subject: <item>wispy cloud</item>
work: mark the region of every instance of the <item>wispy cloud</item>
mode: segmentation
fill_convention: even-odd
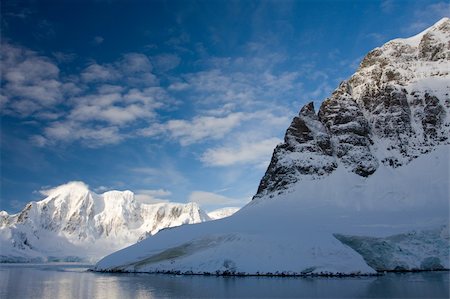
[[[395,8],[395,4],[394,0],[382,0],[380,6],[381,10],[385,13],[389,13],[393,12]]]
[[[150,185],[160,186],[166,188],[166,186],[177,186],[177,187],[189,185],[190,181],[176,166],[174,162],[170,160],[162,159],[161,164],[157,167],[137,167],[128,170],[132,173],[139,175],[141,179],[140,180],[143,184]]]
[[[109,65],[100,65],[95,63],[90,65],[81,73],[81,77],[84,81],[89,82],[104,82],[113,81],[118,79],[120,75],[119,73],[113,66]]]
[[[58,62],[63,63],[71,62],[78,56],[74,53],[67,53],[63,52],[58,51],[54,52],[52,54]]]
[[[227,104],[219,108],[208,110],[204,110],[202,115],[186,120],[178,119],[170,120],[164,123],[156,123],[146,128],[140,129],[138,134],[149,137],[160,136],[165,136],[169,139],[177,141],[183,146],[188,146],[195,143],[199,143],[208,140],[220,140],[230,136],[235,139],[237,134],[245,134],[248,141],[252,140],[256,137],[260,137],[262,132],[266,134],[272,134],[274,130],[284,126],[288,123],[289,117],[285,110],[275,109],[263,109],[252,112],[229,112],[234,108],[227,108]]]
[[[242,143],[237,146],[227,146],[208,149],[201,157],[201,161],[207,165],[212,166],[229,166],[237,164],[253,164],[265,167],[267,166],[274,148],[277,144],[282,141],[278,138],[271,138],[255,142],[250,142]]]
[[[168,195],[169,197],[172,193],[170,191],[163,189],[140,189],[135,191],[135,198],[142,203],[151,204],[169,202]]]
[[[175,78],[170,76],[164,77],[166,72],[177,67],[181,60],[176,54],[161,54],[153,57],[138,53],[126,53],[115,61],[103,63],[91,62],[78,74],[62,75],[56,61],[24,48],[6,43],[2,62],[5,66],[5,79],[1,89],[5,90],[0,99],[4,113],[25,117],[32,115],[41,119],[42,131],[30,138],[34,145],[45,146],[76,142],[88,147],[96,147],[119,143],[126,139],[146,136],[152,138],[164,137],[185,146],[212,140],[216,141],[228,139],[238,132],[252,137],[258,129],[271,134],[274,130],[269,126],[285,124],[287,109],[276,115],[283,106],[277,104],[277,100],[292,97],[301,89],[300,73],[296,71],[274,71],[275,61],[285,61],[282,54],[268,54],[262,57],[214,57],[207,54],[199,61],[200,70],[196,72],[182,73]],[[179,103],[174,97],[181,97],[184,102],[190,102],[194,114],[189,117],[186,113],[180,118],[162,121],[161,110],[174,111]],[[73,58],[62,53],[53,53],[60,62]],[[162,85],[161,80],[166,80],[167,84]],[[274,136],[259,136],[268,139]]]
[[[97,45],[99,45],[103,43],[104,42],[104,38],[101,36],[95,36],[93,39],[93,43]]]
[[[135,85],[155,86],[159,84],[156,76],[152,72],[153,67],[149,59],[146,55],[139,53],[128,53],[123,55],[121,59],[113,63],[100,64],[94,63],[90,64],[81,74],[81,78],[86,82],[90,83],[103,82],[111,82],[121,80],[121,82],[125,82],[129,85],[137,86]]]
[[[126,53],[118,61],[104,64],[91,63],[78,75],[62,75],[58,66],[54,60],[22,47],[3,42],[1,62],[3,67],[2,94],[0,100],[2,113],[22,118],[32,117],[42,121],[42,133],[31,137],[32,143],[39,146],[54,145],[60,142],[68,143],[78,141],[89,147],[94,147],[121,142],[127,136],[136,136],[132,134],[124,134],[124,130],[129,130],[129,125],[141,120],[145,123],[152,122],[157,114],[156,110],[169,106],[171,110],[175,103],[165,89],[161,88],[156,77],[152,72],[153,67],[148,57],[138,53]],[[72,58],[60,53],[53,53],[58,60],[63,61]]]
[[[244,114],[239,112],[226,115],[228,116],[222,117],[206,116],[196,117],[190,121],[182,120],[171,120],[167,122],[165,126],[171,137],[179,141],[181,145],[186,145],[206,139],[219,139],[221,138],[239,125],[243,119]]]
[[[1,59],[3,80],[2,81],[2,95],[3,113],[16,115],[22,117],[27,117],[39,111],[51,109],[61,102],[64,92],[64,84],[60,79],[60,71],[57,65],[52,61],[46,57],[38,55],[36,52],[6,43],[1,45],[2,54]]]
[[[181,60],[181,59],[178,55],[174,54],[161,54],[154,57],[153,58],[154,64],[157,69],[164,72],[167,71],[171,70],[175,68],[180,64]]]
[[[380,44],[385,41],[386,41],[386,36],[382,34],[374,32],[370,33],[369,32],[366,36],[369,40],[373,40],[376,44]]]
[[[58,142],[64,142],[69,143],[77,140],[87,147],[97,147],[117,143],[124,139],[124,136],[120,132],[118,127],[112,126],[84,126],[80,123],[68,121],[57,121],[52,123],[44,129],[44,136],[37,135],[32,137],[42,145],[54,145]]]
[[[432,3],[425,7],[421,7],[414,12],[415,17],[413,22],[408,26],[407,26],[405,30],[407,34],[413,34],[418,33],[423,30],[430,26],[436,22],[440,19],[444,17],[450,17],[450,3],[447,1],[441,1],[443,2]]]

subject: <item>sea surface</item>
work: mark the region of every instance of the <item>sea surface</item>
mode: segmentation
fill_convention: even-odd
[[[103,298],[107,299],[122,298],[449,298],[449,272],[428,272],[399,274],[391,273],[374,277],[357,277],[337,278],[315,277],[311,278],[297,277],[292,278],[272,277],[237,277],[191,276],[152,274],[118,274],[98,273],[87,271],[90,265],[74,264],[0,264],[0,298]]]

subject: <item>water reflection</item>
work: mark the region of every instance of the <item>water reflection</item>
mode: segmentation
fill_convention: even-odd
[[[279,298],[283,297],[308,298],[359,298],[363,297],[380,298],[394,297],[398,298],[415,297],[438,298],[449,298],[449,272],[393,274],[376,277],[344,278],[295,278],[241,277],[217,277],[140,274],[110,274],[86,272],[87,266],[83,265],[71,265],[58,264],[54,265],[0,265],[0,298],[96,298],[100,299],[129,298],[160,298],[164,297],[179,298],[201,297],[208,298],[216,297],[239,298],[257,297],[262,298]]]

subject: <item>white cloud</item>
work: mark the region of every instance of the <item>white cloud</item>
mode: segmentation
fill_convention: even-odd
[[[146,118],[150,119],[154,117],[154,112],[150,110],[145,109],[140,105],[132,104],[124,107],[122,106],[113,106],[113,105],[104,107],[100,105],[79,105],[74,108],[69,115],[69,119],[75,120],[83,122],[90,121],[102,121],[106,122],[110,124],[119,125],[123,125],[127,123],[133,122],[140,118]]]
[[[71,99],[72,107],[65,120],[67,122],[78,123],[78,126],[88,127],[92,122],[103,122],[108,124],[117,126],[121,128],[142,119],[148,122],[155,118],[157,109],[164,107],[165,103],[169,97],[165,91],[158,87],[151,87],[143,89],[134,88],[129,90],[125,90],[119,86],[106,84],[98,86],[98,93],[75,97]]]
[[[168,94],[163,88],[157,87],[150,87],[143,89],[132,89],[127,92],[124,96],[124,101],[130,103],[139,103],[143,105],[148,108],[154,109],[163,107],[166,103],[169,104],[174,104],[174,103]]]
[[[121,93],[123,90],[124,92],[124,87],[123,87],[119,85],[107,84],[101,84],[103,85],[98,85],[96,88],[99,94],[114,94]]]
[[[141,190],[136,190],[135,194],[135,198],[139,201],[144,202],[142,203],[153,204],[158,203],[169,202],[169,200],[165,198],[160,198],[162,197],[166,197],[171,195],[172,194],[170,191],[163,189],[139,189]]]
[[[166,71],[171,70],[175,68],[180,64],[181,60],[179,56],[174,54],[163,54],[153,57],[154,65],[161,71]]]
[[[168,89],[174,91],[181,91],[189,89],[190,85],[188,83],[182,82],[175,82],[170,85],[169,85]]]
[[[277,138],[271,138],[255,142],[240,143],[238,147],[230,146],[220,147],[209,149],[201,156],[201,161],[207,165],[212,166],[229,166],[237,164],[257,164],[267,166],[274,148],[281,140]]]
[[[61,102],[63,97],[63,85],[60,79],[59,70],[58,66],[46,57],[40,56],[35,52],[11,44],[5,43],[1,45],[1,50],[2,78],[2,95],[3,113],[27,117],[39,111],[52,108],[57,104]]]
[[[119,72],[112,66],[110,65],[100,65],[96,63],[90,65],[81,73],[81,77],[84,81],[91,82],[105,82],[117,80],[120,76]]]
[[[151,63],[149,59],[146,55],[139,53],[128,53],[123,56],[123,57],[121,61],[119,61],[118,65],[121,70],[125,73],[128,74],[145,73],[150,72],[152,71],[152,67]]]
[[[38,137],[34,137],[37,141],[44,145],[49,144],[54,144],[58,142],[68,142],[79,141],[84,145],[88,147],[97,147],[111,144],[115,144],[123,140],[124,136],[120,132],[118,127],[112,126],[84,126],[79,123],[69,121],[65,122],[57,121],[49,124],[44,130],[44,136]],[[41,137],[46,138],[45,142]]]
[[[156,86],[158,83],[158,79],[152,72],[153,67],[149,59],[146,55],[139,53],[126,53],[117,61],[113,63],[107,63],[103,64],[93,63],[88,66],[81,74],[81,78],[88,83],[111,82],[121,81],[121,83],[125,82],[129,85],[138,86]]]
[[[299,76],[299,72],[286,72],[276,75],[270,72],[265,72],[262,76],[264,80],[265,85],[273,90],[280,90],[286,91],[291,89],[295,87],[295,82]]]
[[[191,121],[181,120],[171,120],[166,123],[165,127],[172,138],[179,140],[181,145],[187,145],[206,139],[218,139],[222,137],[240,124],[243,119],[244,113],[233,113],[224,117],[202,116],[193,118]]]
[[[5,78],[3,82],[1,99],[2,113],[25,117],[31,116],[44,121],[41,133],[30,137],[30,141],[35,145],[40,146],[54,145],[59,142],[68,143],[78,141],[87,146],[94,147],[121,142],[125,136],[130,137],[137,135],[133,132],[129,132],[130,126],[141,120],[151,124],[157,114],[156,109],[167,107],[173,108],[177,103],[173,101],[165,89],[155,85],[156,78],[151,72],[152,66],[149,60],[144,54],[130,53],[124,55],[116,62],[101,65],[96,63],[91,64],[78,76],[71,76],[64,78],[60,78],[59,69],[51,60],[21,47],[4,44],[2,48],[2,63]],[[60,109],[59,104],[64,104],[66,109]],[[121,78],[126,84],[116,82]],[[80,85],[80,79],[85,83]]]
[[[154,123],[147,127],[138,130],[138,135],[150,137],[162,137],[166,136],[179,142],[182,146],[186,146],[208,140],[217,140],[226,139],[235,144],[237,140],[241,140],[253,141],[270,136],[279,129],[287,126],[291,118],[287,110],[280,107],[275,107],[271,110],[265,109],[252,112],[230,112],[235,106],[229,102],[220,108],[206,110],[202,111],[202,115],[197,116],[189,120],[184,120],[180,119],[174,120],[170,120],[164,123]]]
[[[137,130],[137,134],[138,136],[153,137],[159,137],[163,136],[167,132],[166,128],[164,124],[154,123],[147,127]]]
[[[60,191],[61,190],[66,190],[68,187],[86,190],[89,190],[89,185],[81,181],[70,181],[66,183],[55,187],[43,186],[40,190],[36,192],[39,193],[45,196],[49,196],[56,192]]]
[[[251,134],[256,134],[254,138],[269,138],[275,129],[285,122],[286,117],[270,111],[280,112],[280,106],[272,103],[276,97],[285,97],[286,93],[296,89],[299,74],[295,72],[276,73],[271,70],[273,61],[269,60],[263,69],[262,61],[249,57],[250,68],[246,63],[245,57],[232,58],[226,57],[208,57],[198,63],[206,69],[202,71],[182,75],[178,78],[167,78],[170,84],[166,87],[160,86],[158,78],[153,73],[153,64],[160,70],[168,70],[179,65],[180,59],[177,55],[165,54],[150,58],[142,53],[128,53],[121,56],[118,60],[102,64],[94,62],[89,65],[77,75],[60,75],[58,66],[50,60],[24,48],[11,47],[2,58],[10,66],[5,86],[9,93],[2,94],[0,100],[4,113],[13,113],[23,116],[32,115],[42,121],[42,131],[29,138],[34,144],[40,146],[49,146],[60,142],[64,143],[79,142],[90,147],[119,143],[128,138],[143,136],[168,140],[175,140],[183,146],[210,140],[229,140],[236,137],[236,132]],[[192,100],[191,105],[196,114],[189,119],[171,119],[163,121],[164,116],[160,114],[161,110],[172,111],[180,104],[172,98],[170,92],[183,91],[183,101]],[[226,62],[224,68],[218,68],[219,61]],[[12,95],[21,96],[21,100],[16,100]],[[284,60],[276,55],[279,62]],[[65,55],[56,55],[63,59]]]
[[[43,147],[47,145],[48,142],[46,138],[42,136],[38,135],[35,135],[30,137],[30,141],[35,145],[39,147]]]

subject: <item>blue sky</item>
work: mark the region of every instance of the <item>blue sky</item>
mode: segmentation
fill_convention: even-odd
[[[320,104],[341,81],[351,75],[367,52],[393,38],[412,36],[450,13],[448,1],[385,1],[37,1],[2,1],[1,6],[1,188],[0,209],[16,213],[26,202],[43,198],[39,191],[74,180],[86,182],[96,192],[114,189],[135,191],[139,200],[150,202],[169,200],[180,202],[197,201],[207,210],[228,206],[242,206],[253,196],[269,162],[274,146],[282,140],[286,128],[303,104],[314,100],[317,110]]]

